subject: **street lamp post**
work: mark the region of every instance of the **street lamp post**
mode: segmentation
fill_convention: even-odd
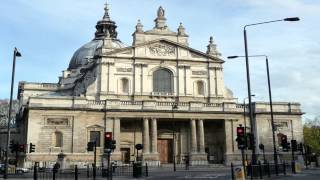
[[[243,113],[244,119],[244,130],[245,136],[247,134],[246,131],[247,131],[246,120],[246,99],[248,99],[248,97],[245,97],[243,100],[243,111],[244,115]],[[245,150],[245,157],[246,165],[248,160],[247,155],[247,147]],[[250,95],[253,97],[256,95],[254,94]],[[246,145],[247,143],[247,136],[246,138]]]
[[[173,171],[176,171],[176,164],[175,149],[175,130],[174,115],[174,110],[177,110],[178,108],[177,102],[176,104],[175,102],[172,106],[172,121],[173,127],[172,125],[173,130],[172,130],[173,146],[172,158],[173,160]]]
[[[5,161],[5,168],[4,179],[7,179],[8,177],[8,156],[10,140],[10,125],[11,121],[12,105],[13,101],[12,103],[13,89],[14,83],[15,69],[16,57],[21,57],[21,53],[16,49],[18,48],[14,48],[13,61],[12,71],[11,84],[10,99],[9,103],[9,107],[7,127],[7,139],[6,144]]]
[[[277,158],[277,154],[275,138],[275,131],[274,118],[273,107],[272,98],[270,78],[269,69],[268,56],[264,55],[252,55],[247,57],[265,57],[266,67],[267,74],[268,86],[269,100],[270,110],[271,120],[272,134],[273,142],[274,160],[275,164],[279,163],[278,162]],[[246,57],[244,56],[229,56],[228,59],[236,58],[241,57]],[[278,174],[278,169],[276,165],[276,174]]]
[[[249,110],[250,126],[253,127],[253,113],[252,109],[251,96],[250,75],[249,66],[249,57],[248,52],[247,37],[246,28],[250,26],[252,26],[264,24],[276,22],[283,21],[299,21],[299,18],[297,17],[291,17],[293,18],[288,18],[277,20],[263,22],[251,24],[245,25],[243,29],[244,37],[245,54],[246,64],[246,70],[247,86],[249,105]],[[252,163],[255,164],[256,164],[256,147],[255,143],[253,143],[252,148]],[[254,135],[254,133],[253,128],[251,128],[251,133]],[[256,137],[254,136],[253,140]]]

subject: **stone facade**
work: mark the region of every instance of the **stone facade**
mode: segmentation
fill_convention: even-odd
[[[21,157],[21,163],[28,167],[37,160],[43,165],[48,166],[57,161],[57,155],[62,152],[66,155],[66,163],[84,165],[94,160],[92,153],[86,150],[87,144],[93,137],[99,141],[98,154],[98,164],[105,163],[105,155],[103,151],[103,140],[104,132],[113,132],[113,137],[116,141],[116,147],[111,158],[119,163],[128,163],[137,159],[137,153],[134,148],[135,144],[141,143],[145,146],[142,151],[142,160],[152,165],[158,165],[162,163],[172,163],[174,158],[177,163],[184,163],[184,159],[188,156],[191,164],[226,163],[240,159],[240,154],[236,142],[236,127],[240,124],[250,124],[247,115],[243,113],[246,106],[239,104],[229,89],[225,87],[223,75],[223,61],[211,37],[205,53],[188,47],[188,37],[182,24],[179,25],[177,32],[171,30],[167,27],[164,8],[160,7],[155,20],[155,28],[144,32],[142,23],[138,21],[133,37],[132,46],[126,47],[117,37],[116,26],[109,16],[107,5],[103,19],[97,22],[97,31],[93,40],[76,51],[67,69],[63,71],[58,83],[40,83],[20,82],[18,94],[21,106],[21,142],[28,144],[32,143],[36,145],[36,152]],[[301,110],[299,103],[274,103],[275,121],[279,126],[277,133],[285,134],[298,140],[302,140]],[[263,101],[254,105],[256,141],[266,145],[268,153],[272,151],[269,105]]]

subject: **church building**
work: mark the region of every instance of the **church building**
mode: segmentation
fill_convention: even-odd
[[[241,161],[241,154],[237,147],[236,136],[236,129],[240,124],[250,130],[247,105],[240,103],[230,90],[225,86],[223,74],[223,60],[212,37],[210,37],[206,52],[189,47],[189,37],[182,23],[174,31],[167,26],[166,11],[161,7],[157,10],[154,27],[150,30],[144,30],[142,23],[138,19],[133,36],[132,46],[128,46],[121,42],[118,36],[116,23],[110,18],[108,6],[106,4],[103,18],[97,22],[93,40],[79,48],[73,55],[67,69],[63,71],[57,83],[43,83],[19,82],[18,98],[20,102],[20,119],[18,123],[21,144],[35,144],[35,152],[27,152],[19,161],[29,168],[34,162],[40,162],[40,166],[49,166],[55,163],[59,153],[65,154],[65,161],[70,165],[76,164],[80,166],[93,162],[93,152],[87,152],[87,143],[91,141],[97,141],[97,160],[99,166],[106,162],[106,155],[104,151],[104,132],[111,132],[116,143],[116,147],[110,158],[120,164],[128,164],[137,158],[136,144],[143,144],[143,150],[138,155],[151,166],[174,163],[184,163],[188,157],[191,165],[217,164],[228,164],[232,161]],[[303,140],[300,103],[276,102],[273,104],[277,128],[276,136],[286,135],[289,141],[293,138],[299,142]],[[267,152],[267,157],[272,158],[272,135],[269,102],[255,102],[253,106],[254,118],[254,131],[256,135],[256,144],[264,144]],[[285,157],[286,153],[280,153],[280,159]],[[276,145],[279,149],[279,139]],[[261,154],[258,148],[256,153]]]

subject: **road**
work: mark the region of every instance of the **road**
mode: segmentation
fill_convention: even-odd
[[[231,180],[231,174],[229,168],[206,168],[187,170],[189,171],[179,169],[175,173],[169,168],[165,168],[163,169],[154,169],[150,170],[149,177],[140,178],[137,180],[185,180],[213,180],[211,179],[218,180]],[[316,169],[303,170],[303,172],[296,174],[289,174],[286,176],[280,175],[282,176],[274,176],[270,178],[264,177],[265,180],[316,180],[320,179],[320,168]],[[130,179],[132,180],[136,178],[126,177],[114,177],[113,180],[121,180]],[[31,180],[32,178],[15,177],[15,178],[10,177],[10,179],[18,180],[27,179]],[[96,180],[106,180],[106,178],[96,178]],[[90,180],[86,178],[82,180]],[[38,179],[41,180],[41,178]]]

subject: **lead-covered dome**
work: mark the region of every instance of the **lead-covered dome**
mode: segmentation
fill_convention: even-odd
[[[102,46],[103,42],[102,40],[94,40],[84,45],[77,50],[73,55],[69,64],[68,70],[69,69],[75,69],[81,66],[86,64],[91,61],[94,56],[96,49]]]
[[[75,69],[79,67],[87,64],[93,60],[95,52],[97,49],[102,47],[103,45],[103,40],[101,39],[95,39],[90,42],[84,45],[77,50],[73,55],[69,64],[68,70],[73,69]],[[110,48],[115,49],[127,47],[119,40],[115,39],[111,39],[111,43],[112,47]]]
[[[122,48],[126,47],[121,41],[117,39],[117,35],[116,26],[115,22],[110,19],[108,6],[106,3],[105,9],[104,7],[105,12],[103,17],[102,20],[98,21],[96,26],[95,39],[90,42],[84,45],[77,50],[72,57],[70,62],[69,65],[68,70],[75,69],[84,65],[92,61],[94,57],[95,53],[97,49],[102,47],[103,45],[104,40],[108,40],[109,46],[111,45],[112,46],[107,48],[115,49]]]

